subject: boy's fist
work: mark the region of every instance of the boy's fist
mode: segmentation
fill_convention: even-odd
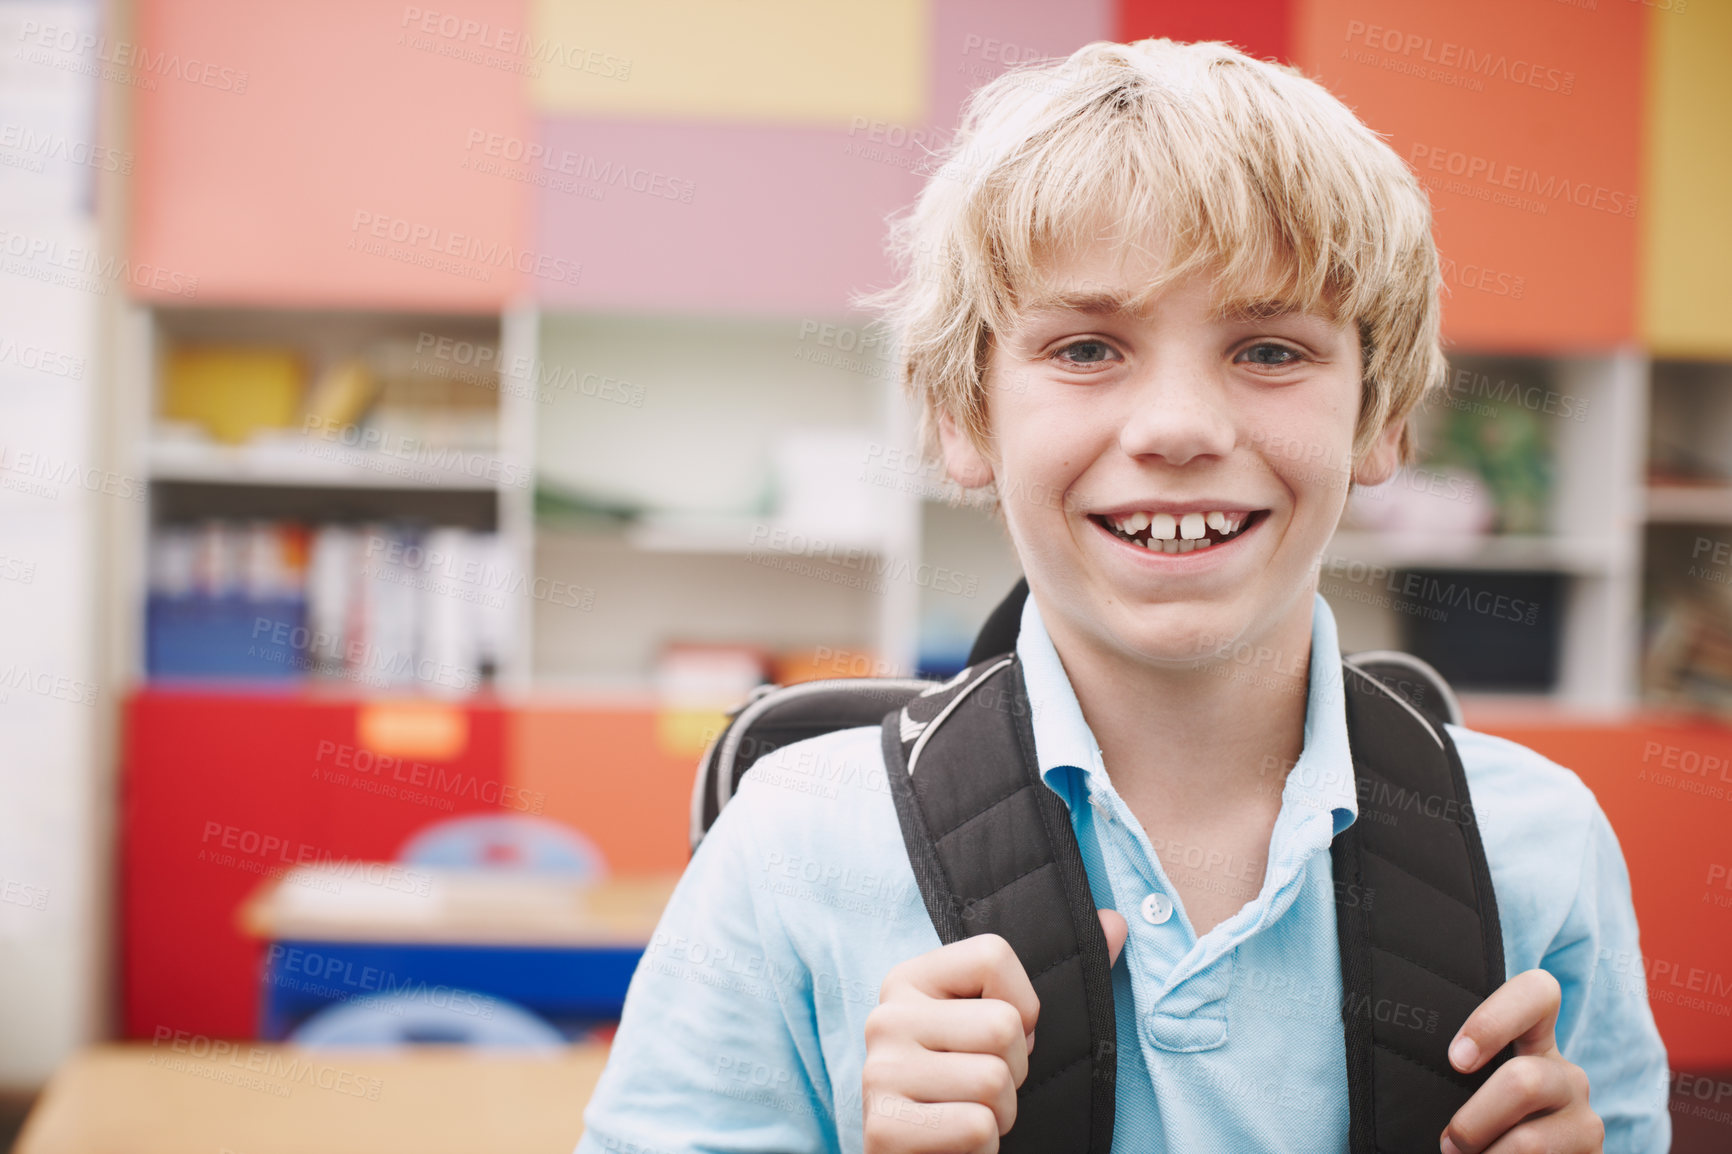
[[[1040,1005],[1024,968],[1003,937],[987,933],[944,946],[896,966],[883,981],[880,1003],[868,1016],[865,1027],[866,1054],[863,1073],[864,1138],[866,1154],[994,1154],[1016,1118],[1017,1089],[1025,1079]],[[1125,919],[1113,910],[1098,911],[1109,946],[1109,965],[1115,964],[1129,931]]]

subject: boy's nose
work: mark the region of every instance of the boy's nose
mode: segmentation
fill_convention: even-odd
[[[1205,370],[1174,367],[1152,371],[1128,395],[1133,399],[1121,425],[1120,442],[1125,452],[1134,457],[1157,457],[1176,467],[1198,457],[1227,455],[1235,444],[1235,425],[1220,387]]]

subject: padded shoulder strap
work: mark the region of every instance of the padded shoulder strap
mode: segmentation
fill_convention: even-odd
[[[1015,656],[1001,656],[933,687],[883,719],[883,744],[888,778],[915,876],[939,937],[945,945],[983,932],[1003,935],[1022,961],[1041,1004],[1037,1039],[1018,1099],[1018,1120],[999,1148],[1006,1154],[1109,1154],[1112,1143],[1116,1054],[1114,1009],[1108,951],[1066,807],[1039,778],[1025,685]]]
[[[1473,1009],[1505,980],[1499,916],[1461,762],[1449,734],[1372,675],[1343,662],[1347,723],[1358,795],[1358,819],[1331,844],[1344,996],[1342,1004],[1351,1110],[1351,1154],[1432,1149],[1453,1114],[1509,1054],[1508,1050],[1472,1076],[1459,1076],[1447,1062],[1447,1046]]]
[[[689,840],[692,853],[739,787],[740,779],[757,760],[788,744],[843,729],[878,725],[887,709],[896,708],[933,684],[927,680],[846,678],[809,681],[785,687],[763,687],[730,716],[729,722],[711,742],[699,764],[694,781],[690,812]]]

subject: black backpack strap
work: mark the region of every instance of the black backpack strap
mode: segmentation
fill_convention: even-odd
[[[1000,934],[1010,943],[1030,978],[1042,1008],[1027,1077],[1018,1092],[1018,1120],[998,1147],[1006,1154],[1109,1154],[1112,1142],[1117,1030],[1108,950],[1066,806],[1040,779],[1026,692],[1019,663],[1009,655],[967,669],[946,684],[936,685],[883,719],[883,745],[887,776],[916,879],[939,937],[945,945],[983,932]]]
[[[1343,658],[1361,671],[1370,674],[1417,711],[1439,731],[1445,723],[1459,726],[1465,723],[1459,701],[1445,678],[1431,665],[1415,655],[1395,650],[1371,650],[1348,655]]]
[[[711,742],[699,764],[694,783],[690,812],[689,841],[693,852],[738,787],[739,781],[755,761],[783,746],[841,729],[879,725],[886,711],[897,708],[935,683],[916,679],[843,678],[808,681],[784,687],[762,686],[744,705],[732,713],[729,722]]]
[[[1460,758],[1448,733],[1373,675],[1343,661],[1347,724],[1358,794],[1358,819],[1332,842],[1351,1121],[1349,1150],[1354,1154],[1432,1149],[1452,1116],[1514,1049],[1500,1054],[1472,1076],[1459,1075],[1448,1063],[1447,1047],[1469,1014],[1505,980],[1502,937],[1495,897]]]
[[[977,635],[968,658],[968,666],[973,667],[1015,650],[1020,631],[1023,606],[1030,592],[1026,578],[1019,578],[1009,593],[991,612]]]

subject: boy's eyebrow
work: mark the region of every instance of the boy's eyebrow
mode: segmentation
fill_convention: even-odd
[[[1262,298],[1243,298],[1227,300],[1220,303],[1217,310],[1222,319],[1235,322],[1254,321],[1266,321],[1309,311],[1300,302],[1285,298],[1266,297]]]
[[[1072,311],[1091,315],[1112,316],[1139,312],[1148,307],[1147,299],[1133,299],[1113,290],[1093,288],[1045,290],[1032,296],[1023,307],[1023,312]],[[1224,320],[1236,322],[1267,321],[1312,311],[1299,301],[1282,297],[1241,297],[1221,301],[1216,307],[1217,315]]]
[[[1141,304],[1113,290],[1080,288],[1067,290],[1049,290],[1033,295],[1024,306],[1024,312],[1051,311],[1072,311],[1095,315],[1117,315],[1139,311]]]

